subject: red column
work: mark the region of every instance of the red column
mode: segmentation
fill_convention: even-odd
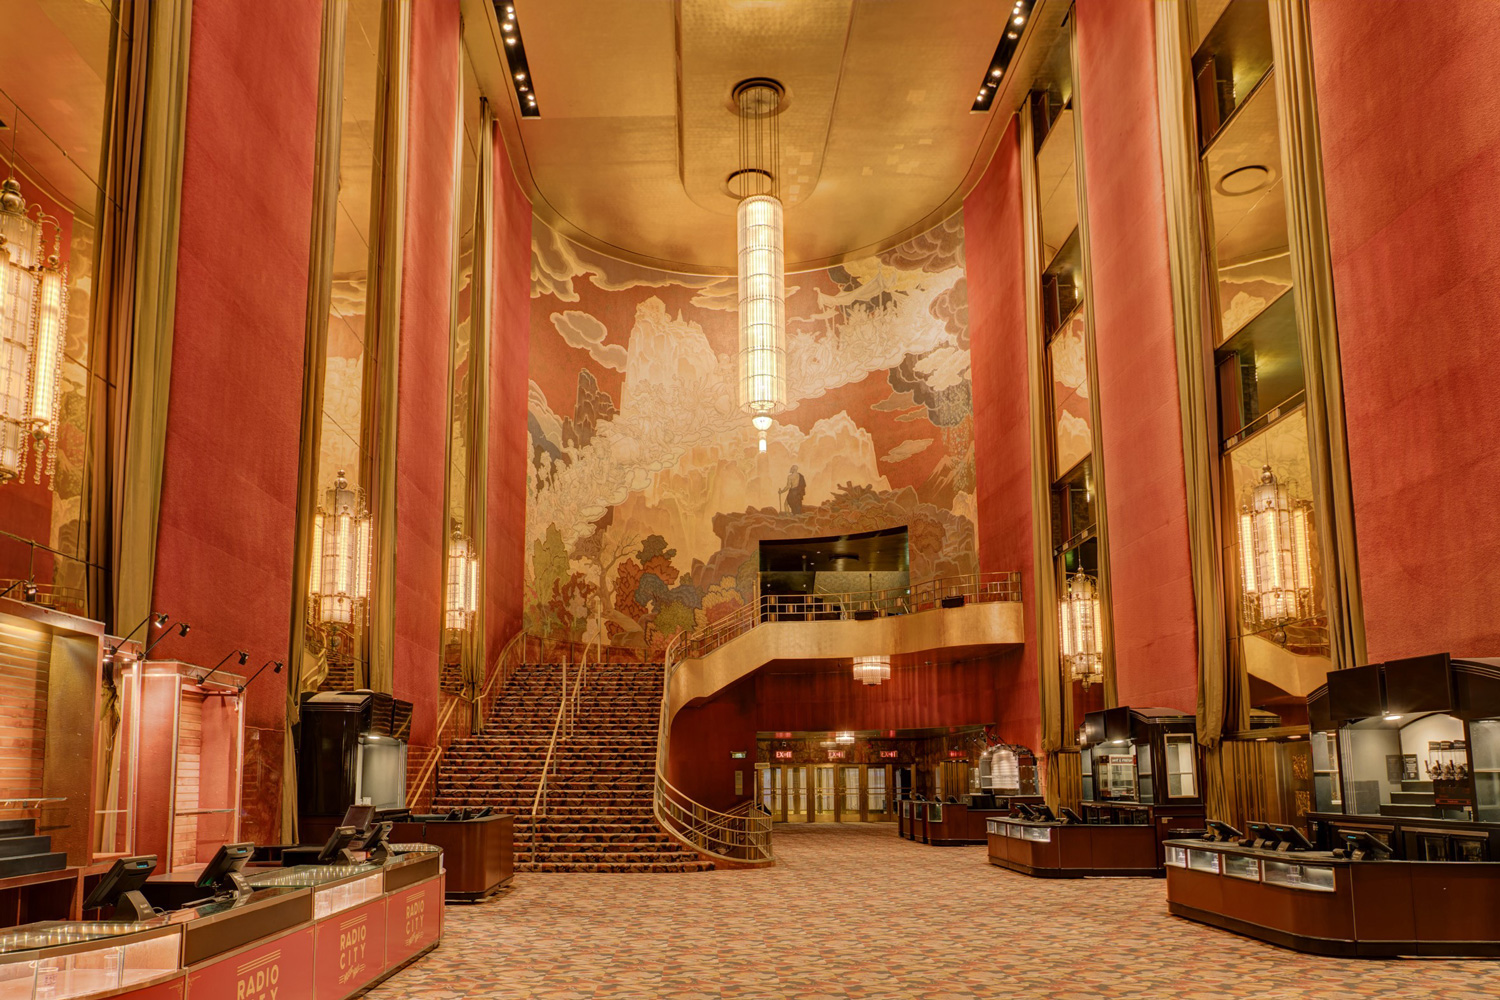
[[[1104,458],[1114,637],[1119,704],[1195,710],[1197,686],[1197,640],[1187,527],[1187,513],[1155,70],[1153,4],[1079,0],[1076,9],[1079,86],[1087,189],[1100,415],[1098,444]]]
[[[966,281],[968,291],[976,463],[979,559],[982,571],[1020,571],[1024,602],[1025,648],[996,659],[995,696],[1001,738],[1036,749],[1040,742],[1040,702],[1035,645],[1035,570],[1032,543],[1032,464],[1027,372],[1028,363],[1018,121],[1013,119],[983,177],[964,202]]]

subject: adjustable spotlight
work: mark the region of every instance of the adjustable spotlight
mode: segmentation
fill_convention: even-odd
[[[165,632],[147,647],[144,651],[141,657],[142,660],[147,660],[151,651],[165,639],[173,633],[169,632]],[[178,624],[178,636],[185,637],[189,632],[191,627],[190,624],[184,622]]]
[[[242,666],[246,664],[249,654],[247,650],[239,649],[237,650],[232,650],[221,659],[218,664],[206,674],[198,682],[200,685],[215,673],[232,657],[238,655],[238,664]]]
[[[284,665],[282,661],[277,661],[267,660],[251,677],[239,686],[238,691],[241,693],[263,672],[266,666],[270,666],[274,661],[274,668],[273,673],[278,674],[282,672]]]

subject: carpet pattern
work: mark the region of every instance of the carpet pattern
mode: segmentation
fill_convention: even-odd
[[[1168,915],[1163,881],[1154,879],[1037,880],[987,864],[985,847],[935,848],[898,839],[892,826],[777,826],[778,864],[770,869],[713,872],[690,878],[607,874],[521,874],[506,893],[486,905],[446,908],[446,940],[437,951],[368,994],[370,1000],[752,1000],[961,1000],[999,998],[1200,1000],[1379,997],[1383,1000],[1491,1000],[1500,994],[1500,961],[1334,959],[1302,955]]]

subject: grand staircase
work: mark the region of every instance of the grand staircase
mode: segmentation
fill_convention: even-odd
[[[652,804],[661,692],[661,667],[647,664],[613,664],[586,668],[569,735],[558,739],[542,808],[531,818],[538,783],[556,721],[562,685],[562,669],[556,665],[530,664],[518,667],[497,702],[484,734],[455,741],[443,757],[434,807],[437,812],[459,807],[490,806],[515,817],[516,870],[535,872],[684,872],[709,870],[714,866],[663,833],[653,816]],[[569,667],[570,702],[579,670]]]

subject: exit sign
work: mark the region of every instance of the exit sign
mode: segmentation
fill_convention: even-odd
[[[846,758],[846,751],[840,750],[827,750],[828,759],[833,760]]]
[[[879,752],[879,757],[883,759],[894,759],[899,757],[899,751],[893,750],[883,750]]]
[[[731,753],[731,759],[739,760],[747,758],[747,751],[743,750],[733,750]]]
[[[775,750],[774,755],[775,759],[782,760],[791,760],[793,757],[793,751],[789,750]]]
[[[969,754],[965,751],[955,750],[950,750],[947,755],[951,758],[966,758]]]

